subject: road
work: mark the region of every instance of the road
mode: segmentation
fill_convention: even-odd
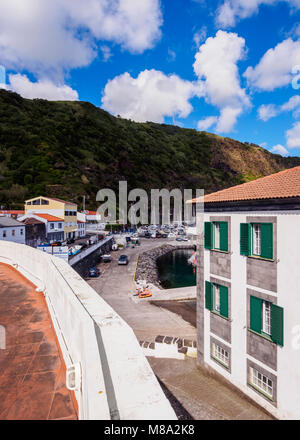
[[[133,296],[134,293],[133,276],[135,270],[138,254],[144,251],[168,242],[162,239],[141,239],[141,246],[111,253],[114,260],[110,263],[102,263],[98,266],[101,272],[101,276],[96,279],[86,280],[101,297],[111,305],[114,309],[132,328],[139,340],[152,342],[159,335],[178,337],[189,339],[196,339],[196,328],[179,315],[164,307],[164,308],[139,299]],[[128,266],[118,266],[118,259],[121,254],[126,254],[129,258],[129,262]],[[191,309],[192,314],[195,312]]]
[[[107,265],[103,263],[98,266],[102,273],[100,278],[87,281],[114,309],[132,328],[136,335],[138,340],[152,342],[157,335],[170,336],[196,340],[196,301],[175,302],[169,301],[142,301],[133,296],[133,275],[135,270],[138,254],[166,242],[166,240],[151,240],[142,240],[142,246],[112,253],[113,261]],[[195,359],[178,360],[150,357],[148,360],[162,387],[173,407],[179,419],[184,420],[192,419],[201,420],[236,420],[247,419],[251,420],[270,419],[271,417],[230,388],[197,368]],[[130,261],[129,266],[118,266],[117,262],[120,254],[128,254]]]

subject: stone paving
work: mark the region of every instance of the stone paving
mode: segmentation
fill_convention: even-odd
[[[154,342],[157,335],[164,335],[195,340],[196,336],[195,320],[196,306],[194,300],[186,303],[172,303],[172,301],[146,301],[134,299],[133,275],[135,270],[138,253],[162,244],[161,240],[142,240],[142,246],[112,253],[113,261],[109,264],[100,264],[99,268],[102,273],[100,278],[87,281],[100,294],[132,328],[139,341],[145,341]],[[149,362],[162,385],[171,402],[177,401],[175,406],[182,408],[178,411],[178,417],[184,419],[191,418],[203,420],[246,419],[270,419],[271,417],[231,389],[197,369],[195,359],[179,360],[149,357]],[[130,259],[129,266],[117,266],[117,260],[120,253],[127,254]]]
[[[158,359],[152,357],[148,359],[153,370],[163,384],[182,406],[177,412],[178,419],[186,419],[186,412],[195,420],[270,420],[272,417],[259,408],[254,405],[227,386],[197,368],[195,359],[175,360],[177,359]]]
[[[74,395],[66,388],[65,381],[66,370],[49,314],[46,302],[42,293],[36,292],[35,287],[14,269],[4,264],[0,264],[0,325],[4,327],[6,332],[6,349],[0,349],[0,420],[77,420],[77,405]]]

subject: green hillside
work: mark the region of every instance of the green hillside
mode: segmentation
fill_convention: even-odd
[[[142,188],[149,190],[153,188],[204,188],[208,193],[276,172],[282,169],[300,165],[300,158],[291,157],[287,158],[272,154],[260,147],[190,129],[185,129],[169,125],[150,123],[137,123],[112,116],[108,113],[86,102],[50,102],[43,100],[27,100],[14,93],[0,90],[0,204],[8,208],[19,208],[23,206],[24,199],[42,194],[55,197],[59,197],[81,203],[83,194],[87,196],[87,206],[94,209],[97,205],[95,198],[98,190],[102,188],[117,189],[119,180],[128,180],[129,189]]]

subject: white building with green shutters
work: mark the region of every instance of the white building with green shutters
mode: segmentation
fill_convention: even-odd
[[[205,196],[204,201],[204,233],[198,237],[197,325],[198,329],[198,364],[215,374],[220,375],[276,417],[282,419],[300,419],[300,413],[300,166],[267,177]]]

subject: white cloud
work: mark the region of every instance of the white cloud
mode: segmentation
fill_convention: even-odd
[[[242,108],[238,107],[234,108],[229,106],[221,109],[221,113],[216,127],[216,131],[226,133],[232,131],[232,130],[235,125],[237,121],[237,119],[242,113]]]
[[[292,128],[286,132],[287,142],[287,146],[290,148],[300,148],[300,122],[295,122],[297,123],[294,123]]]
[[[244,19],[250,17],[258,12],[260,5],[275,5],[279,3],[284,1],[289,4],[291,8],[300,9],[300,0],[225,0],[217,10],[216,21],[217,25],[224,27],[230,27],[234,26],[240,19]]]
[[[198,49],[202,42],[205,41],[207,34],[207,28],[206,26],[202,26],[202,28],[196,32],[195,33],[193,37],[194,42],[196,45],[197,49]]]
[[[211,116],[198,121],[197,127],[199,131],[205,131],[207,130],[218,122],[218,117],[216,116]]]
[[[270,149],[270,152],[277,154],[279,154],[283,156],[288,156],[289,154],[289,152],[283,145],[279,144],[277,145],[276,145]]]
[[[299,116],[300,106],[300,95],[296,95],[292,97],[288,100],[288,101],[280,106],[277,106],[273,104],[261,105],[258,110],[258,116],[260,120],[266,121],[284,112],[294,111],[293,115],[294,117],[298,117]]]
[[[97,55],[97,41],[109,41],[120,44],[122,48],[135,53],[140,53],[154,45],[161,35],[160,27],[162,23],[162,18],[159,0],[142,0],[135,2],[127,0],[1,0],[0,29],[0,60],[8,68],[19,70],[25,69],[36,74],[52,71],[60,73],[64,70],[88,65]]]
[[[138,122],[150,121],[159,122],[163,122],[165,116],[186,118],[194,108],[189,101],[193,96],[201,96],[201,88],[197,85],[191,82],[183,80],[174,74],[168,76],[161,72],[153,69],[141,72],[136,79],[127,72],[115,78],[107,83],[104,92],[102,100],[102,107],[116,115],[118,114],[125,118],[132,119]]]
[[[101,46],[100,47],[101,52],[102,50],[103,61],[106,62],[112,57],[112,53],[110,48],[108,46],[104,45],[103,45]]]
[[[168,58],[167,58],[169,62],[175,61],[177,54],[176,56],[176,52],[169,48],[168,49]]]
[[[278,110],[274,104],[268,104],[266,105],[264,104],[260,106],[258,110],[258,116],[260,120],[266,121],[278,115]]]
[[[17,74],[15,75],[9,75],[10,87],[9,85],[9,89],[19,94],[25,98],[31,99],[38,98],[50,100],[66,100],[71,101],[78,100],[78,95],[77,91],[66,85],[56,85],[49,80],[41,80],[37,82],[31,82],[26,75]]]
[[[205,92],[205,98],[207,102],[219,108],[221,113],[219,122],[217,126],[217,130],[226,132],[231,131],[238,117],[246,108],[250,106],[250,101],[244,89],[241,88],[239,74],[237,65],[238,61],[244,58],[245,54],[245,40],[234,33],[230,33],[223,31],[218,31],[215,37],[210,37],[199,48],[194,65],[194,70]]]
[[[287,102],[281,106],[281,110],[284,111],[292,111],[298,107],[300,106],[300,95],[296,95],[292,97],[291,97],[288,102]]]
[[[294,67],[300,64],[300,40],[294,41],[290,38],[288,38],[273,48],[269,49],[263,56],[256,67],[248,67],[244,75],[247,79],[249,85],[261,90],[272,91],[273,89],[290,84],[294,76],[292,72]]]

